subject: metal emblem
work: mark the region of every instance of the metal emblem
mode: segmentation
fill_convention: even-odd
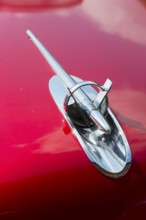
[[[125,136],[117,120],[111,111],[108,107],[108,100],[107,95],[112,85],[112,83],[108,78],[103,86],[97,83],[90,81],[84,81],[74,76],[69,75],[58,63],[48,51],[30,30],[26,30],[27,34],[31,39],[35,45],[49,64],[57,76],[52,77],[49,83],[49,88],[53,98],[58,107],[66,120],[70,126],[74,135],[75,135],[86,154],[95,166],[99,170],[104,174],[110,177],[114,177],[114,178],[122,176],[127,172],[130,166],[131,160],[131,153],[129,145]],[[97,90],[94,89],[93,86],[97,88]]]

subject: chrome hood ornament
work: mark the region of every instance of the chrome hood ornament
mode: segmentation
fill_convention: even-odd
[[[29,29],[26,32],[53,70],[57,76],[52,77],[49,83],[49,88],[54,100],[64,117],[67,121],[71,128],[73,133],[76,137],[88,157],[97,168],[104,174],[111,177],[119,177],[124,175],[128,170],[130,166],[131,160],[131,152],[126,138],[118,122],[115,117],[111,111],[108,107],[108,100],[107,95],[112,85],[112,83],[108,78],[103,86],[97,83],[90,81],[84,81],[74,76],[69,75],[58,63],[48,51]],[[97,90],[94,89],[93,86],[97,88]]]

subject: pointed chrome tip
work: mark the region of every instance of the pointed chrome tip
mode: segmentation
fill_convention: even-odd
[[[31,31],[28,29],[26,29],[26,33],[29,32]]]
[[[27,36],[28,34],[29,36],[31,32],[28,28],[26,31]]]
[[[26,33],[28,36],[28,37],[32,38],[31,39],[35,37],[33,33],[28,29],[27,28]]]

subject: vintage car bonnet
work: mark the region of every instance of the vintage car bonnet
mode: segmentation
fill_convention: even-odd
[[[144,214],[146,195],[145,191],[146,163],[146,119],[145,115],[146,109],[145,95],[146,91],[146,66],[145,62],[146,52],[146,13],[145,2],[136,0],[120,1],[113,0],[105,1],[101,0],[97,1],[91,0],[79,1],[39,1],[23,4],[17,1],[6,1],[0,1],[0,21],[1,25],[0,34],[0,74],[1,78],[0,83],[1,104],[0,116],[0,216],[14,216],[19,219],[23,214],[28,220],[32,216],[39,216],[43,219],[47,216],[61,215],[63,218],[95,216],[98,211],[98,216],[110,216],[116,219],[125,216]],[[55,97],[62,97],[56,80],[51,82],[56,73],[36,48],[31,40],[32,36],[27,36],[26,31],[34,35],[54,57],[64,70],[78,81],[82,80],[95,82],[102,86],[107,79],[112,80],[112,87],[108,94],[108,106],[118,122],[125,139],[129,154],[124,159],[124,165],[119,161],[122,167],[127,167],[126,171],[121,174],[121,170],[113,170],[117,175],[109,175],[114,166],[108,172],[103,172],[82,146],[81,142],[72,130],[72,124],[58,108],[57,102],[54,98],[51,85],[56,86]],[[103,213],[103,206],[107,210]],[[119,155],[117,147],[115,151]],[[103,165],[105,161],[101,157]]]

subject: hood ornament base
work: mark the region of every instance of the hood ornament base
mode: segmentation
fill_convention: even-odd
[[[72,97],[68,104],[68,107],[66,107],[65,100],[70,96],[68,89],[64,85],[58,76],[55,76],[50,79],[49,84],[49,88],[53,98],[56,104],[71,128],[72,132],[79,142],[84,151],[90,160],[98,170],[107,176],[115,178],[120,177],[126,174],[129,169],[131,162],[131,152],[126,138],[118,122],[115,117],[111,111],[107,106],[107,96],[103,103],[102,109],[104,112],[105,117],[111,128],[111,132],[108,134],[101,131],[95,124],[94,125],[88,117],[87,124],[83,123],[83,121],[77,111],[78,118],[75,122],[76,116],[69,112],[74,110],[74,101]],[[81,89],[83,89],[85,93],[87,93],[91,100],[96,100],[98,93],[94,88],[88,85]],[[77,83],[81,82],[85,82],[80,79],[76,77],[72,76]]]
[[[118,122],[115,117],[111,111],[108,107],[108,100],[107,95],[111,87],[112,83],[108,78],[102,87],[99,83],[88,81],[83,81],[76,77],[72,76],[65,72],[65,71],[42,44],[34,35],[31,31],[27,30],[27,34],[52,68],[57,75],[51,78],[49,82],[49,88],[53,98],[56,104],[71,128],[73,133],[78,140],[81,146],[90,160],[95,166],[99,170],[104,174],[110,177],[114,177],[114,178],[122,176],[127,172],[130,166],[131,162],[131,153],[129,145],[125,136]],[[93,88],[94,85],[98,90],[98,91]]]

